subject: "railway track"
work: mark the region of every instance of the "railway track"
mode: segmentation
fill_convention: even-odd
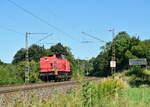
[[[8,93],[12,92],[23,91],[36,89],[43,88],[48,88],[60,86],[58,87],[63,86],[65,86],[73,84],[73,85],[82,83],[83,82],[94,80],[100,79],[101,78],[90,77],[92,78],[88,78],[81,80],[83,81],[77,80],[68,81],[62,82],[56,82],[42,83],[28,84],[19,85],[9,86],[1,86],[0,89],[0,94]]]
[[[85,83],[86,81],[90,81],[94,80],[98,81],[103,79],[101,78],[89,77],[91,78],[87,78],[80,80],[75,80],[60,82],[53,82],[45,83],[27,84],[20,85],[6,86],[0,86],[0,107],[12,107],[10,106],[17,104],[15,103],[21,102],[25,104],[30,104],[33,98],[33,97],[39,99],[39,101],[43,99],[47,99],[57,97],[63,95],[68,91],[74,89],[79,89],[81,85]]]

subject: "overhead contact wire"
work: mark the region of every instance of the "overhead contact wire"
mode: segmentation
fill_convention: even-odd
[[[69,33],[65,32],[59,28],[51,24],[47,21],[40,17],[34,14],[30,11],[19,5],[15,2],[11,0],[8,0],[10,3],[14,5],[18,8],[29,14],[33,17],[42,22],[45,24],[46,24],[50,27],[56,30],[57,31],[58,31],[64,34],[74,40],[77,40],[72,37],[72,35],[71,37]]]

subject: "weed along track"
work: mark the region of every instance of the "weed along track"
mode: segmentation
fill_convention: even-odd
[[[15,101],[19,102],[24,101],[26,103],[30,103],[31,100],[29,99],[33,99],[33,97],[39,98],[40,99],[44,99],[52,97],[52,98],[64,94],[68,91],[72,89],[75,89],[80,87],[80,85],[87,81],[95,80],[99,80],[101,78],[97,78],[91,77],[92,78],[88,78],[81,80],[76,80],[61,82],[56,82],[44,83],[28,84],[24,85],[8,86],[4,86],[0,87],[0,103],[1,107],[5,107],[5,105],[14,104],[17,102]]]

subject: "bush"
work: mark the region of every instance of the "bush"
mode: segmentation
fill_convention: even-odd
[[[96,102],[97,104],[97,100],[96,100],[98,96],[98,92],[97,94],[98,90],[96,89],[98,89],[96,84],[93,82],[88,82],[82,86],[82,99],[83,103],[85,106],[86,107],[90,107],[94,105]]]
[[[128,73],[126,74],[129,76],[135,75],[137,77],[142,77],[143,73],[143,69],[139,66],[134,66],[130,68]]]
[[[118,79],[109,79],[103,82],[98,85],[98,90],[102,92],[98,92],[101,93],[103,93],[102,96],[113,95],[113,96],[117,93],[121,91],[121,90],[125,88],[125,84]]]
[[[86,107],[91,107],[96,105],[97,106],[106,106],[104,105],[108,103],[105,102],[112,101],[112,97],[114,100],[114,98],[118,99],[117,98],[122,95],[122,92],[125,88],[124,82],[123,84],[119,79],[109,79],[107,80],[106,80],[97,84],[96,82],[87,82],[87,83],[83,85],[82,94],[83,92],[82,96],[83,98],[83,102],[85,106]]]
[[[29,66],[30,66],[29,79],[30,81],[28,82],[33,83],[40,81],[39,77],[38,79],[39,75],[39,71],[40,71],[39,67],[39,63],[36,62],[32,60],[31,62],[30,60]],[[25,79],[25,74],[26,70],[25,72],[25,67],[27,63],[28,62],[21,62],[17,65],[18,67],[20,72],[22,72],[21,78],[22,77],[24,81]]]
[[[24,80],[22,79],[20,75],[22,74],[20,73],[22,72],[18,71],[18,67],[14,65],[0,65],[0,85],[16,84],[20,84],[23,83]]]
[[[141,68],[140,66],[134,66],[129,69],[129,72],[126,73],[127,76],[129,76],[129,83],[133,86],[139,86],[144,84],[145,85],[150,85],[150,75],[149,71],[144,69],[145,68]]]
[[[10,64],[0,65],[0,85],[4,85],[15,84],[23,84],[25,79],[25,68],[26,62],[21,62],[16,65]],[[39,64],[34,61],[31,61],[30,64],[30,74],[29,79],[30,77],[30,83],[40,82],[38,81],[40,81],[38,77],[39,73]]]

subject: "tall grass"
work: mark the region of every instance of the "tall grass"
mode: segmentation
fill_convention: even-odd
[[[100,83],[95,81],[85,83],[80,89],[76,90],[69,90],[65,95],[57,97],[58,98],[53,98],[45,100],[38,100],[37,98],[33,98],[31,102],[33,103],[26,105],[22,103],[17,103],[16,102],[15,107],[149,107],[150,105],[150,88],[127,88],[124,84],[124,83],[117,79],[108,79],[110,80],[106,80]]]

